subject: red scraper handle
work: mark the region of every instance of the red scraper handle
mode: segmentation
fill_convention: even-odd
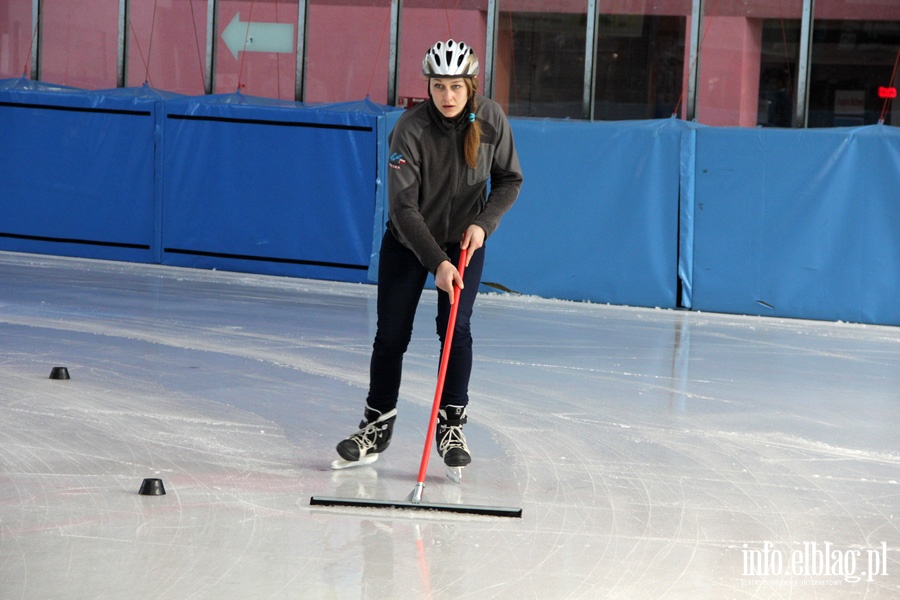
[[[454,332],[461,292],[461,287],[454,287],[454,300],[450,312],[447,330],[440,364],[437,384],[427,433],[417,481],[420,487],[424,485],[432,443],[435,433],[442,395]],[[464,275],[467,253],[467,249],[461,249],[460,254],[458,270],[460,277]]]

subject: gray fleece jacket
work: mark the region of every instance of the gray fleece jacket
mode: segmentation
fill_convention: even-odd
[[[388,179],[389,209],[388,226],[398,240],[415,253],[420,262],[433,274],[441,262],[449,259],[446,252],[449,247],[460,242],[467,227],[473,223],[483,227],[487,238],[496,230],[502,217],[517,199],[523,178],[510,127],[502,108],[492,100],[478,96],[476,116],[481,125],[482,133],[477,168],[471,169],[465,161],[463,143],[469,122],[465,111],[457,120],[447,120],[429,100],[407,110],[398,120],[390,136],[390,155]],[[490,180],[490,195],[486,194]]]

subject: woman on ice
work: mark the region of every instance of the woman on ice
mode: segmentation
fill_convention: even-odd
[[[388,180],[388,221],[380,251],[378,278],[377,327],[371,356],[369,389],[360,429],[338,444],[336,468],[371,463],[388,447],[396,418],[403,358],[411,338],[415,314],[428,274],[432,273],[438,290],[437,329],[442,351],[455,287],[462,288],[440,407],[435,443],[447,467],[463,467],[472,461],[461,427],[467,422],[468,388],[473,359],[470,321],[483,270],[486,241],[517,198],[523,179],[509,123],[498,103],[477,94],[478,57],[467,44],[451,40],[437,42],[424,56],[422,71],[428,82],[429,100],[405,111],[391,132]],[[463,279],[456,267],[462,249],[468,249]]]

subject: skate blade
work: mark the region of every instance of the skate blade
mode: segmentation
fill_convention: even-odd
[[[445,471],[446,477],[455,483],[460,484],[462,479],[462,475],[463,467],[451,467],[447,466],[449,467],[445,467]]]
[[[342,458],[338,458],[331,463],[331,470],[339,470],[373,464],[378,458],[379,454],[371,454],[363,457],[359,460],[355,461],[348,461]]]

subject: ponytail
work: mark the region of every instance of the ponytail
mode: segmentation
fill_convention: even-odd
[[[465,159],[470,168],[475,169],[478,163],[478,155],[482,133],[480,124],[474,117],[477,110],[477,101],[476,99],[478,88],[477,78],[470,77],[465,79],[469,94],[469,101],[467,107],[471,121],[467,129],[464,145],[465,147]]]

